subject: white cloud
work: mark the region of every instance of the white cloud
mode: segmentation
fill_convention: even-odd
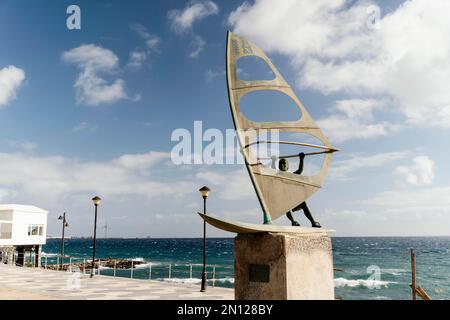
[[[137,50],[135,50],[131,52],[130,53],[129,61],[127,65],[128,66],[134,69],[140,69],[146,61],[147,57],[146,53],[143,51]]]
[[[24,70],[11,65],[0,70],[0,107],[5,106],[12,100],[15,99],[17,91],[23,83],[26,77]]]
[[[247,209],[239,208],[239,207],[234,210],[228,210],[230,209],[223,210],[220,214],[220,216],[227,220],[244,222],[253,223],[258,223],[258,224],[263,222],[263,215],[262,211],[260,207],[256,207]],[[281,221],[277,221],[278,224]]]
[[[234,27],[234,31],[245,36],[266,50],[289,56],[293,66],[298,73],[298,79],[301,86],[318,90],[326,94],[333,93],[349,94],[363,99],[383,95],[395,102],[396,110],[402,114],[410,124],[432,126],[450,127],[450,91],[447,84],[450,77],[450,21],[442,12],[450,12],[450,2],[445,0],[410,0],[382,18],[375,28],[367,28],[366,23],[371,17],[367,10],[373,1],[360,1],[353,3],[347,0],[281,1],[275,6],[271,0],[259,0],[251,4],[246,2],[229,15],[229,23]],[[384,134],[386,129],[382,124],[371,127],[372,135]]]
[[[395,171],[401,176],[407,184],[416,185],[428,185],[433,183],[434,177],[434,161],[427,156],[418,156],[413,159],[413,164],[409,166],[398,166]]]
[[[218,77],[225,77],[225,71],[223,70],[214,70],[208,69],[205,73],[205,78],[208,83],[211,82]]]
[[[70,63],[76,64],[81,70],[74,85],[77,90],[77,99],[78,103],[84,103],[91,106],[96,106],[102,104],[111,104],[123,99],[128,98],[124,88],[125,84],[123,80],[119,78],[110,83],[99,74],[113,74],[118,71],[119,63],[119,58],[110,50],[91,44],[88,45],[82,45],[76,48],[70,50],[63,53],[63,60]]]
[[[390,212],[404,212],[408,213],[426,211],[427,213],[432,212],[450,213],[450,187],[441,187],[431,188],[427,187],[416,190],[396,190],[383,192],[360,202],[365,205],[371,205],[383,207]]]
[[[11,201],[17,194],[18,193],[13,190],[5,189],[0,189],[0,202],[11,202]]]
[[[19,149],[25,152],[32,152],[37,149],[38,145],[34,143],[28,141],[16,140],[5,140],[6,143],[10,146],[14,148]]]
[[[159,37],[149,32],[146,27],[140,24],[134,24],[130,27],[136,32],[137,32],[140,37],[145,40],[145,44],[147,49],[150,51],[159,52],[159,46],[161,41]]]
[[[191,49],[192,49],[189,55],[190,58],[198,58],[201,52],[204,50],[206,43],[200,36],[195,36],[190,45]]]
[[[212,1],[209,0],[205,1],[190,1],[183,10],[170,10],[168,13],[168,17],[172,30],[181,34],[192,30],[194,23],[198,22],[209,16],[218,14],[220,7]],[[206,41],[201,37],[192,33],[193,37],[189,45],[190,49],[189,58],[198,58],[200,54],[204,49],[206,45]]]
[[[76,48],[70,50],[63,53],[63,59],[68,62],[77,64],[81,68],[90,68],[95,70],[104,71],[115,71],[118,67],[119,58],[110,50],[91,44],[87,45],[82,45]]]
[[[373,120],[373,111],[382,107],[382,105],[379,101],[373,100],[364,100],[356,99],[354,100],[341,100],[336,102],[335,109],[343,113],[349,118],[354,119],[358,119],[366,121],[370,121]]]
[[[161,41],[159,37],[155,35],[150,33],[145,26],[136,23],[131,25],[131,29],[135,31],[145,42],[145,49],[141,49],[139,48],[134,50],[130,52],[129,62],[128,62],[127,66],[133,69],[139,69],[149,60],[152,55],[160,52],[160,45]]]
[[[209,212],[221,215],[223,211],[243,213],[258,206],[250,181],[243,167],[239,172],[231,170],[228,176],[225,171],[215,176],[216,170],[212,170],[210,177],[204,166],[176,166],[170,163],[170,153],[151,151],[146,153],[126,154],[109,159],[95,161],[63,156],[47,156],[18,153],[0,153],[0,201],[36,205],[50,211],[53,216],[63,211],[71,212],[71,235],[91,235],[91,230],[85,221],[92,219],[91,197],[97,194],[103,199],[100,219],[108,220],[108,230],[112,235],[130,237],[140,236],[165,237],[174,235],[183,236],[197,236],[203,222],[195,213],[202,209],[202,201],[197,190],[201,186],[206,184],[213,189],[208,205]],[[55,223],[49,223],[49,234],[57,234],[58,229]],[[220,236],[231,236],[220,231],[211,229],[211,235]],[[112,217],[120,217],[125,215],[129,218],[124,220],[114,221]],[[258,213],[254,218],[254,222],[260,222],[262,214]],[[160,222],[156,221],[155,215],[165,218]],[[197,176],[200,171],[206,173]]]
[[[393,162],[404,159],[410,156],[410,152],[406,151],[401,151],[399,152],[393,152],[383,153],[372,155],[352,155],[347,159],[334,161],[330,169],[330,179],[339,180],[349,180],[355,178],[351,175],[362,170],[372,168],[381,167]]]
[[[399,126],[388,122],[375,122],[373,112],[384,107],[382,102],[370,99],[366,100],[356,99],[351,100],[339,100],[329,111],[332,115],[317,121],[318,125],[330,139],[336,142],[342,142],[354,139],[364,139],[387,135],[393,131],[398,130]]]
[[[170,10],[168,13],[168,17],[171,24],[172,29],[177,32],[182,33],[191,30],[194,23],[200,21],[209,16],[213,15],[217,15],[219,11],[219,6],[212,1],[207,0],[202,2],[198,1],[191,2],[182,10]]]
[[[325,208],[325,214],[317,216],[325,227],[335,229],[340,236],[423,236],[450,235],[450,213],[450,187],[431,188],[428,186],[423,188],[415,188],[409,191],[405,188],[378,193],[362,200],[350,199],[344,205],[352,208],[339,209],[335,207],[331,208]]]
[[[149,153],[141,154],[123,155],[113,161],[113,163],[125,168],[133,170],[138,170],[147,169],[160,162],[169,158],[169,154],[162,152],[147,152]]]
[[[60,200],[66,197],[75,197],[79,195],[98,193],[107,196],[125,197],[130,196],[141,196],[147,198],[152,198],[164,196],[185,195],[191,187],[190,183],[180,180],[175,181],[165,178],[161,180],[155,177],[160,170],[154,167],[170,157],[169,153],[149,152],[144,154],[135,154],[123,155],[109,161],[82,161],[78,159],[59,156],[34,156],[16,153],[0,153],[0,175],[2,179],[0,183],[0,189],[16,193],[27,199],[45,199],[50,202]]]
[[[97,126],[86,122],[82,122],[76,125],[72,128],[72,132],[76,132],[74,133],[81,132],[95,132],[93,131],[97,130]]]
[[[367,216],[367,212],[362,210],[349,210],[347,209],[335,211],[337,210],[327,209],[325,210],[325,214],[322,216],[324,216],[326,220],[344,220],[348,222],[349,220],[351,221],[358,220],[362,219]]]
[[[211,184],[218,190],[220,199],[229,200],[239,200],[248,198],[255,197],[255,192],[251,183],[250,179],[244,170],[240,169],[241,170],[237,170],[225,173],[221,173],[214,171],[201,171],[196,174],[196,178]]]

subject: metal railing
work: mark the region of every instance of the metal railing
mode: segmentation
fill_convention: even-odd
[[[93,274],[97,275],[135,279],[141,279],[164,281],[175,281],[197,283],[201,283],[202,264],[186,263],[153,263],[149,261],[134,260],[127,258],[100,258],[95,260]],[[40,266],[45,269],[49,269],[57,271],[79,272],[83,274],[91,274],[92,259],[69,256],[65,256],[61,265],[61,256],[57,254],[40,256]],[[218,286],[232,286],[234,277],[232,272],[233,268],[229,266],[208,264],[206,267],[208,283],[213,287],[217,285],[219,280],[222,285]]]
[[[137,279],[142,279],[164,281],[170,281],[189,282],[193,284],[201,282],[202,264],[186,263],[169,263],[159,262],[155,263],[148,261],[135,260],[128,258],[100,258],[95,260],[93,274],[97,275]],[[33,268],[40,267],[48,270],[78,272],[85,274],[91,274],[92,258],[76,257],[65,255],[62,264],[60,254],[42,254],[36,258],[35,252],[27,252],[24,254],[15,252],[13,256],[12,254],[2,256],[0,261],[13,265]],[[233,286],[234,276],[232,266],[208,264],[206,267],[208,283],[212,286]]]

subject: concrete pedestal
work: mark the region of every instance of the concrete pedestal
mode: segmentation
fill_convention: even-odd
[[[310,234],[276,233],[258,233],[254,234],[239,234],[234,240],[235,264],[235,299],[240,300],[254,299],[259,300],[280,300],[293,299],[301,300],[306,299],[331,300],[335,298],[334,291],[332,246],[330,237],[325,233]]]

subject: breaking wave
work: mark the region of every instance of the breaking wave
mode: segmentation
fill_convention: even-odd
[[[405,269],[381,269],[382,274],[383,273],[387,273],[392,275],[397,276],[401,275],[403,273],[409,272]]]
[[[41,256],[46,257],[44,256],[49,257],[53,257],[60,256],[60,254],[54,253],[47,253],[42,251],[41,254]]]
[[[343,287],[361,287],[374,288],[378,288],[382,287],[387,288],[389,284],[394,284],[398,282],[395,282],[378,280],[366,279],[351,279],[339,278],[335,278],[334,281],[334,285],[336,288]]]

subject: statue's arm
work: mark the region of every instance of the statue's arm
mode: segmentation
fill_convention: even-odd
[[[299,156],[300,161],[299,162],[299,166],[298,170],[293,173],[295,174],[300,174],[298,175],[302,174],[304,166],[304,159],[305,155],[304,153],[300,153]]]

